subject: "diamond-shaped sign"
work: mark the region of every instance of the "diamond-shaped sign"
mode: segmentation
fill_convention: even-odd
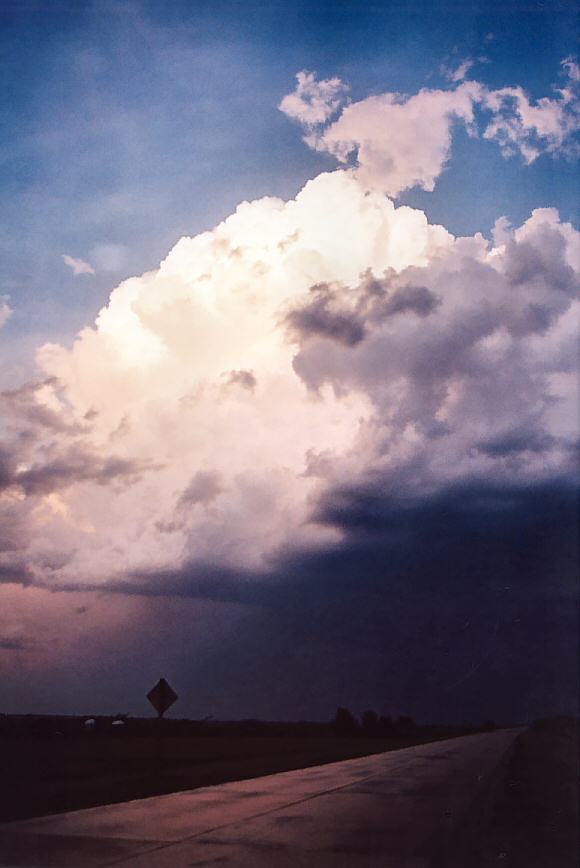
[[[147,698],[156,710],[160,718],[171,706],[179,697],[165,679],[161,678],[158,682],[147,695]]]

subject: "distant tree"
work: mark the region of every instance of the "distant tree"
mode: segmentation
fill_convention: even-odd
[[[335,715],[333,722],[333,730],[339,735],[349,736],[358,734],[360,727],[359,723],[355,716],[351,713],[349,709],[343,707],[339,707]]]
[[[393,730],[394,726],[392,718],[388,716],[381,715],[379,719],[379,727],[381,735],[389,737],[393,735]]]
[[[376,711],[370,709],[363,712],[362,717],[362,729],[364,734],[368,736],[378,736],[380,727],[379,724],[379,717]]]
[[[408,716],[399,716],[394,723],[394,729],[396,734],[402,736],[406,736],[412,733],[415,729],[416,725],[412,718]]]

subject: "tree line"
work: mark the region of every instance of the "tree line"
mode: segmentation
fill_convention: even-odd
[[[497,726],[489,720],[481,724],[464,723],[460,725],[418,724],[409,716],[387,716],[370,709],[363,712],[359,719],[347,708],[339,706],[333,718],[325,722],[307,721],[266,721],[254,719],[224,721],[211,718],[200,720],[167,718],[160,721],[153,717],[133,717],[126,714],[85,716],[73,715],[20,715],[0,714],[0,737],[67,737],[83,735],[90,738],[101,735],[113,736],[117,738],[156,736],[161,728],[165,737],[223,736],[228,737],[331,738],[365,738],[417,740],[459,735],[492,730]]]

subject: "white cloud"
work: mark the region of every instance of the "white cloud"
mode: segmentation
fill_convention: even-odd
[[[125,266],[127,259],[127,249],[124,245],[113,243],[103,243],[95,245],[91,252],[91,260],[95,263],[96,267],[99,271],[112,272],[118,272]]]
[[[480,94],[480,85],[469,81],[450,91],[424,90],[409,98],[390,93],[370,97],[346,107],[336,121],[322,131],[313,133],[306,140],[313,148],[330,153],[343,163],[354,157],[357,165],[357,175],[365,186],[381,190],[391,196],[416,185],[431,191],[450,157],[452,125],[459,120],[470,126],[474,119],[473,107]]]
[[[86,274],[94,275],[95,271],[89,263],[81,259],[72,257],[63,253],[62,258],[64,263],[72,269],[74,276]]]
[[[115,288],[93,327],[82,330],[72,348],[46,344],[37,355],[46,379],[4,396],[9,434],[0,452],[1,511],[5,535],[0,567],[53,587],[124,579],[139,571],[190,569],[266,570],[283,553],[339,544],[342,530],[318,519],[321,504],[343,485],[380,485],[383,492],[398,496],[425,496],[456,481],[482,479],[527,484],[571,471],[571,443],[577,429],[577,397],[574,384],[578,234],[551,209],[539,210],[518,230],[500,222],[495,249],[480,236],[455,239],[442,227],[429,225],[422,211],[396,206],[380,192],[371,192],[347,170],[320,175],[288,203],[271,197],[244,204],[213,231],[179,241],[157,270],[125,281]]]
[[[318,81],[315,73],[304,70],[296,74],[297,84],[294,92],[285,96],[279,105],[279,109],[289,117],[308,126],[314,126],[326,122],[339,108],[345,100],[349,89],[338,77]]]
[[[472,135],[478,134],[475,112],[476,107],[489,116],[482,128],[484,138],[497,142],[506,158],[519,153],[529,165],[542,153],[559,154],[577,154],[575,135],[580,127],[580,101],[578,95],[579,67],[568,58],[561,63],[568,80],[564,87],[557,89],[557,95],[533,101],[521,87],[507,87],[491,90],[479,82],[462,80],[475,62],[468,58],[455,69],[443,68],[453,87],[446,90],[424,89],[410,96],[389,92],[371,96],[343,107],[338,117],[331,123],[329,118],[340,106],[340,100],[325,96],[312,97],[313,106],[303,100],[299,93],[301,86],[315,89],[323,84],[344,87],[338,78],[318,84],[313,78],[303,79],[296,91],[283,100],[280,107],[289,115],[303,124],[306,130],[305,142],[314,149],[331,154],[341,163],[351,165],[359,180],[370,189],[378,189],[393,197],[414,186],[432,191],[450,156],[454,126],[458,123],[465,124]]]
[[[452,83],[458,83],[464,80],[469,72],[475,64],[475,60],[471,58],[464,58],[455,68],[447,65],[442,65],[441,70],[442,75]]]
[[[13,311],[8,302],[9,300],[9,296],[0,296],[0,328],[5,324],[11,315]]]
[[[557,98],[543,97],[534,102],[521,87],[507,87],[485,92],[482,105],[492,113],[492,119],[484,130],[484,137],[498,142],[505,156],[520,152],[527,164],[534,162],[542,152],[578,154],[578,144],[574,136],[580,129],[580,100],[578,92],[578,67],[569,60],[561,62],[568,76],[568,85],[559,89]]]

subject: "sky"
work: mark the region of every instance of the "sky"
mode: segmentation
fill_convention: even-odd
[[[461,3],[255,2],[4,2],[1,12],[0,337],[0,667],[4,712],[148,714],[145,693],[163,675],[180,694],[174,716],[325,720],[341,705],[430,721],[520,721],[577,710],[578,430],[578,173],[580,110],[577,12],[568,2]]]

